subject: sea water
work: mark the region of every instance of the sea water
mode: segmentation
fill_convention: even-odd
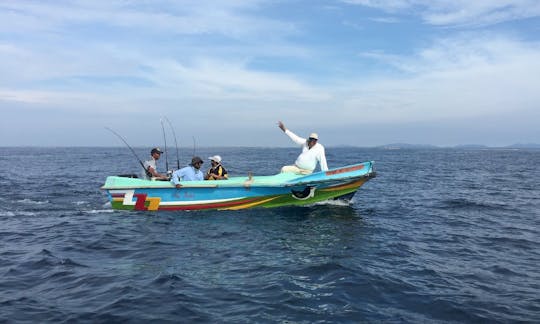
[[[0,181],[0,322],[207,322],[250,323],[271,322],[294,323],[415,322],[540,322],[540,150],[454,149],[394,150],[326,147],[330,168],[374,159],[377,176],[360,188],[350,205],[339,203],[302,207],[232,211],[153,212],[113,211],[100,187],[108,175],[140,172],[138,162],[127,148],[2,148]],[[277,173],[282,165],[292,163],[299,152],[296,148],[203,148],[195,152],[206,161],[202,169],[209,167],[207,156],[219,154],[231,175],[267,175]],[[168,168],[177,168],[176,151],[169,149]],[[180,151],[181,166],[189,162],[191,152]],[[148,158],[148,149],[136,149],[141,158]],[[164,172],[166,160],[163,156],[158,167]]]

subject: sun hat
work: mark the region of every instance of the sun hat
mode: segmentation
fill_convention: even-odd
[[[318,140],[318,134],[316,133],[311,133],[309,136],[310,139],[314,139]]]
[[[151,154],[157,153],[161,153],[160,154],[164,152],[158,147],[156,147],[151,150]]]
[[[221,158],[219,155],[214,155],[216,156],[212,156],[207,159],[214,161],[218,163],[220,163],[222,159]]]
[[[191,164],[192,166],[198,163],[204,163],[202,159],[200,157],[196,156],[195,155],[192,159],[190,166]]]

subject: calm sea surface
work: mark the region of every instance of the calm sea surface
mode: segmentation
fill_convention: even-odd
[[[237,211],[155,212],[112,211],[104,193],[99,189],[107,175],[140,172],[136,161],[127,148],[3,148],[0,158],[0,304],[0,322],[160,322],[260,323],[449,322],[540,322],[540,150],[462,150],[454,149],[390,150],[328,147],[327,152],[330,168],[374,159],[378,175],[358,191],[351,205],[329,204],[317,206]],[[276,173],[282,165],[291,163],[299,153],[298,149],[222,148],[197,150],[203,158],[220,153],[231,175],[246,175],[250,170],[259,175]],[[169,149],[169,166],[176,166],[176,154]],[[149,155],[147,149],[136,149],[140,157],[146,159]],[[188,163],[188,152],[181,152],[182,164]],[[166,161],[162,158],[159,169],[164,170]]]

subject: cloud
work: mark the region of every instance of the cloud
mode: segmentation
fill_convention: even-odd
[[[176,2],[155,0],[150,3],[125,1],[110,1],[106,2],[86,1],[58,1],[54,2],[24,1],[10,2],[0,4],[0,29],[14,32],[25,33],[33,31],[60,32],[69,34],[69,30],[64,31],[65,26],[83,27],[90,24],[96,24],[101,27],[108,26],[140,30],[144,32],[165,32],[175,34],[218,34],[230,37],[242,37],[285,32],[294,32],[294,27],[290,24],[286,24],[255,14],[269,1],[223,1],[187,0]]]
[[[427,24],[446,26],[475,26],[490,25],[502,22],[540,16],[540,2],[533,0],[477,0],[473,1],[463,0],[446,0],[440,1],[418,0],[342,0],[346,3],[365,6],[380,9],[392,14],[396,13],[405,12],[409,14],[418,14]]]
[[[91,98],[95,101],[119,101],[123,98],[141,99],[159,98],[163,100],[201,99],[206,101],[233,100],[248,100],[271,101],[276,99],[298,101],[317,101],[329,99],[330,95],[327,91],[303,82],[285,73],[275,73],[253,70],[241,62],[226,61],[209,58],[201,58],[191,64],[183,63],[170,59],[156,59],[145,62],[144,68],[138,68],[136,62],[118,61],[118,65],[114,65],[115,59],[103,63],[99,68],[91,69],[94,64],[79,62],[77,68],[51,62],[46,63],[50,70],[43,70],[41,75],[42,81],[36,81],[41,87],[36,90],[11,87],[7,81],[0,89],[0,100],[63,106],[70,105],[86,110],[85,106],[73,105],[77,100],[86,101]],[[25,71],[36,71],[44,64],[42,63],[36,65],[28,64],[31,68]],[[12,70],[12,75],[16,75],[16,70]],[[19,75],[18,84],[22,83]],[[31,75],[24,78],[32,79]]]
[[[149,139],[137,132],[147,122],[166,114],[190,136],[208,123],[208,116],[225,116],[228,120],[217,129],[204,132],[211,142],[225,132],[232,135],[240,129],[265,133],[267,145],[273,144],[274,121],[281,118],[300,132],[315,129],[356,129],[360,126],[412,124],[484,119],[501,120],[518,112],[526,117],[540,100],[536,87],[540,82],[538,37],[520,24],[511,24],[511,31],[500,26],[490,32],[489,23],[537,15],[536,4],[526,1],[439,1],[432,3],[425,0],[381,1],[346,1],[353,4],[377,8],[391,15],[376,18],[368,17],[374,10],[353,10],[339,2],[331,9],[310,6],[310,16],[303,5],[284,6],[280,1],[115,1],[107,2],[79,0],[50,2],[24,1],[0,3],[0,109],[9,113],[1,127],[10,132],[15,125],[31,125],[36,139],[45,136],[52,121],[41,122],[54,115],[54,126],[91,129],[90,121],[103,126],[104,121],[123,126],[140,144]],[[236,135],[237,144],[247,145],[254,140],[241,134]],[[459,26],[464,28],[443,28],[448,37],[435,39],[442,29],[431,26]],[[420,26],[411,22],[411,17],[421,17],[427,23]],[[466,28],[469,21],[480,23],[487,28]],[[37,116],[33,123],[24,120],[26,115]],[[269,124],[270,129],[261,129],[261,119]],[[85,143],[92,144],[94,139],[89,137]],[[389,23],[381,29],[380,22]]]
[[[94,95],[102,100],[116,100],[127,93],[136,98],[160,98],[250,99],[257,98],[263,100],[275,97],[297,100],[316,100],[329,96],[291,74],[260,70],[250,67],[252,57],[306,57],[310,54],[302,47],[286,41],[286,36],[297,32],[295,25],[260,16],[260,11],[268,1],[236,1],[217,2],[211,1],[184,1],[180,3],[161,1],[149,3],[120,1],[102,2],[88,1],[43,3],[38,1],[11,2],[0,4],[0,30],[4,33],[15,33],[21,37],[17,41],[6,38],[0,42],[0,65],[3,75],[0,85],[2,100],[64,104],[67,98]],[[194,39],[189,35],[200,35]]]
[[[246,100],[250,99],[267,100],[274,98],[314,101],[326,99],[330,96],[320,89],[301,82],[293,77],[284,73],[274,73],[251,70],[244,63],[211,59],[198,59],[194,64],[188,65],[173,61],[159,62],[152,66],[153,71],[152,81],[167,91],[172,88],[176,88],[182,92],[175,92],[183,97],[214,99],[218,100],[239,99]]]
[[[365,122],[406,122],[476,117],[532,111],[540,100],[540,94],[535,88],[540,82],[540,44],[533,44],[502,36],[466,34],[461,36],[441,39],[429,47],[418,51],[415,55],[407,57],[377,53],[367,53],[363,55],[390,65],[398,72],[390,77],[358,83],[345,94],[344,109],[350,113],[356,110],[363,112],[359,119]]]

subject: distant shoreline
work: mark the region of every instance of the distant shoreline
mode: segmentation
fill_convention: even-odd
[[[484,149],[489,150],[509,150],[540,149],[540,144],[514,144],[506,146],[493,146],[470,144],[450,146],[443,146],[424,144],[415,144],[400,143],[396,144],[390,144],[370,146],[340,145],[325,145],[326,148],[352,148],[375,149],[393,150],[410,149],[455,149],[476,150],[480,150]],[[0,146],[0,148],[6,149],[21,148],[37,149],[54,148],[87,148],[89,149],[93,148],[98,149],[117,148],[122,149],[126,147],[120,145],[114,146],[43,146],[19,145],[17,146]],[[202,146],[197,149],[213,149],[217,148],[221,149],[234,148],[259,148],[282,149],[294,148],[294,146],[248,146],[240,145],[238,146],[228,145],[226,146]],[[134,149],[147,149],[151,146],[133,146]],[[190,148],[182,147],[180,151],[192,150]],[[175,150],[177,149],[169,147],[169,150]]]

